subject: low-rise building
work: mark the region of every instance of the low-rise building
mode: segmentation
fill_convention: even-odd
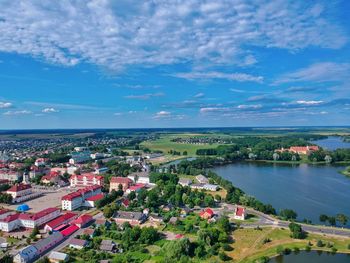
[[[93,217],[87,214],[82,214],[84,215],[79,216],[77,219],[72,222],[74,224],[80,228],[82,228],[90,224],[94,220]]]
[[[134,182],[136,183],[149,184],[150,182],[149,173],[148,171],[144,171],[142,172],[137,172],[129,174],[128,177],[129,178]]]
[[[41,195],[41,193],[39,192],[33,192],[30,184],[25,184],[22,183],[14,185],[11,188],[6,191],[6,193],[11,195],[12,197],[12,202],[15,203],[23,202],[27,200],[35,198]]]
[[[68,262],[69,260],[69,255],[65,253],[54,251],[52,251],[49,255],[48,257],[49,261],[53,263],[57,263]]]
[[[145,184],[138,183],[136,184],[131,186],[125,191],[128,195],[129,194],[132,192],[138,192],[142,189],[145,188]]]
[[[92,208],[96,207],[96,202],[104,198],[104,194],[102,193],[86,198],[85,201],[85,202],[84,206]]]
[[[69,241],[69,246],[70,248],[74,248],[80,250],[86,247],[88,243],[86,240],[74,238]]]
[[[101,195],[102,191],[101,187],[97,185],[93,185],[93,186],[86,187],[66,195],[61,198],[62,210],[65,210],[72,211],[80,207],[85,206],[86,202],[85,204],[86,199],[91,198],[94,196]]]
[[[246,214],[246,209],[244,207],[236,206],[234,210],[234,219],[241,220],[245,220]]]
[[[201,174],[196,176],[196,180],[200,183],[204,184],[208,184],[209,183],[209,179],[203,175]]]
[[[5,180],[11,181],[12,182],[19,181],[22,176],[22,174],[20,172],[6,168],[2,168],[4,169],[0,169],[0,179]]]
[[[64,214],[60,216],[55,219],[48,222],[46,224],[44,228],[46,232],[51,231],[52,231],[59,226],[64,224],[68,224],[77,218],[78,216],[77,214],[68,212],[69,213]]]
[[[206,219],[211,219],[214,215],[214,214],[213,210],[209,208],[206,208],[200,212],[199,215],[201,218]]]
[[[99,248],[101,251],[110,252],[115,252],[116,248],[116,243],[112,240],[102,240],[102,241]]]
[[[180,185],[184,186],[188,186],[192,184],[192,180],[187,178],[180,178],[178,182]]]
[[[113,190],[118,191],[119,189],[120,186],[124,192],[125,191],[133,184],[133,182],[130,178],[124,177],[112,177],[110,180],[110,187],[109,191],[111,192]]]
[[[139,225],[143,223],[145,221],[146,217],[143,213],[139,212],[131,212],[121,211],[117,211],[113,216],[114,221],[118,224],[122,224],[126,222],[127,222],[131,225]]]

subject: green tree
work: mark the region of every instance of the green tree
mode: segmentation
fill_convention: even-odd
[[[294,211],[290,209],[284,209],[280,211],[280,216],[285,220],[295,220],[297,217],[297,213]]]

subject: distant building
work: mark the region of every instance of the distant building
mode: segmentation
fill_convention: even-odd
[[[137,172],[129,174],[128,177],[129,178],[135,182],[136,183],[149,184],[150,182],[149,173],[146,171],[142,172]]]
[[[119,190],[119,186],[121,186],[123,191],[126,191],[133,183],[133,182],[130,178],[124,177],[112,177],[110,180],[110,187],[109,191],[111,192],[113,190],[117,191]]]
[[[196,178],[198,182],[204,184],[208,184],[209,182],[208,178],[200,174],[201,175],[197,175]]]
[[[75,164],[83,163],[87,162],[91,160],[90,153],[89,151],[78,151],[80,152],[75,152],[71,153],[71,158],[69,159],[69,163],[74,165]]]
[[[192,184],[192,180],[187,178],[180,178],[178,182],[180,185],[185,186],[190,186],[188,185]]]
[[[34,163],[34,165],[38,167],[41,166],[45,166],[47,161],[49,160],[46,158],[38,158]]]
[[[137,183],[137,184],[130,186],[126,191],[127,194],[130,194],[132,192],[138,192],[142,189],[145,188],[145,184]]]
[[[116,248],[116,243],[112,240],[102,240],[102,241],[99,248],[100,251],[111,252],[115,252]]]
[[[30,184],[24,184],[20,183],[20,184],[13,185],[11,188],[6,191],[6,193],[11,195],[13,199],[12,200],[13,203],[17,203],[26,201],[27,200],[32,199],[41,195],[41,193],[39,192],[33,192]]]
[[[69,246],[70,248],[74,248],[80,250],[87,246],[88,242],[85,240],[74,238],[69,241]]]
[[[49,255],[48,257],[49,261],[53,263],[57,263],[68,262],[69,260],[69,255],[65,253],[54,251],[52,251]]]
[[[7,180],[12,182],[17,181],[19,181],[22,176],[20,173],[21,172],[15,171],[7,168],[4,168],[0,169],[0,179]]]
[[[79,186],[87,186],[96,185],[103,186],[104,184],[104,180],[103,176],[96,175],[91,173],[83,173],[85,174],[77,175],[72,175],[70,178],[70,184],[72,187]]]
[[[309,155],[310,153],[314,151],[318,151],[319,149],[319,147],[317,146],[293,146],[289,148],[283,148],[275,150],[277,152],[289,152],[299,154]]]

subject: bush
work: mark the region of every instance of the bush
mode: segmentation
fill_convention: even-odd
[[[259,259],[254,262],[256,263],[268,263],[270,260],[270,258],[266,256],[265,256],[263,257],[262,257]]]
[[[305,248],[305,252],[306,250],[307,252],[311,251],[311,248],[308,244]]]
[[[337,251],[337,248],[333,247],[332,248],[331,250],[334,255]]]
[[[276,253],[280,255],[282,255],[284,251],[283,247],[281,245],[276,248]]]
[[[350,244],[348,244],[347,248],[350,250]]]
[[[323,240],[318,240],[316,244],[317,247],[323,247],[324,245],[322,241]]]
[[[294,252],[299,252],[301,250],[297,247],[294,247],[293,251],[294,249]]]
[[[223,244],[222,247],[224,251],[231,251],[234,249],[228,244]]]
[[[223,252],[221,252],[220,254],[219,252],[219,258],[223,261],[227,261],[232,259]]]
[[[289,248],[285,248],[283,252],[285,255],[289,255],[291,253],[291,249]]]

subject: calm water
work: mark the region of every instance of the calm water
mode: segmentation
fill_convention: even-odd
[[[350,261],[350,255],[344,254],[333,254],[324,252],[320,252],[312,251],[310,252],[301,252],[297,254],[292,253],[291,255],[277,257],[269,261],[271,263],[349,263]]]
[[[330,136],[326,139],[311,141],[312,143],[316,144],[321,147],[330,150],[334,150],[340,148],[350,148],[350,143],[348,142],[344,142],[342,138],[338,136]]]
[[[350,215],[350,179],[337,172],[345,168],[341,166],[315,166],[304,164],[294,166],[288,165],[242,162],[214,168],[215,172],[224,178],[231,181],[234,185],[239,187],[248,194],[254,196],[263,202],[272,204],[278,210],[287,208],[292,209],[298,213],[298,220],[306,218],[310,220],[314,223],[319,223],[319,214],[335,215],[339,213]]]

